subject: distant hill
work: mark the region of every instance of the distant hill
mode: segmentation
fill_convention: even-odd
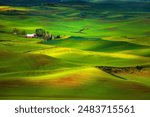
[[[61,2],[72,1],[80,1],[91,2],[95,3],[102,2],[107,2],[105,1],[110,2],[116,2],[120,1],[125,2],[150,2],[150,0],[60,0]]]
[[[129,10],[133,9],[137,10],[139,9],[143,9],[143,11],[150,11],[150,0],[0,0],[0,4],[1,6],[4,5],[8,5],[23,6],[27,6],[44,5],[50,5],[56,3],[66,4],[71,5],[78,4],[82,5],[84,4],[88,4],[92,5],[93,3],[93,7],[102,8],[108,7],[112,9],[118,9],[116,10],[127,9],[131,9]]]
[[[60,2],[60,0],[0,0],[0,5],[30,5],[28,6],[36,5],[40,5],[48,3]]]
[[[0,0],[0,5],[32,5],[30,6],[35,5],[40,5],[48,3],[57,3],[62,2],[60,3],[66,2],[64,3],[69,2],[69,3],[72,2],[78,4],[85,2],[95,3],[108,2],[114,3],[115,2],[121,2],[119,1],[124,2],[150,2],[150,0]]]

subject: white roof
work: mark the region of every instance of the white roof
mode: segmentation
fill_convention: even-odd
[[[30,37],[31,36],[35,36],[35,34],[29,34],[25,35]]]

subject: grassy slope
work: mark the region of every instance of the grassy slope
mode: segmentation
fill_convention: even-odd
[[[0,91],[1,99],[149,99],[150,89],[149,79],[150,73],[148,68],[140,73],[127,74],[119,74],[120,76],[128,78],[127,80],[123,80],[109,74],[94,67],[96,66],[124,66],[149,65],[150,61],[149,60],[149,28],[150,22],[148,18],[150,16],[149,12],[137,12],[135,13],[106,10],[97,11],[97,9],[90,10],[88,7],[75,6],[71,7],[67,6],[51,7],[31,7],[25,8],[21,7],[0,7],[0,20],[1,24],[0,33],[1,37],[0,46]],[[42,42],[38,39],[28,39],[10,34],[10,30],[15,27],[22,29],[26,29],[30,34],[37,28],[43,28],[56,35],[67,35],[72,37],[64,39],[53,40],[49,42]],[[82,32],[78,32],[82,29],[86,29]]]

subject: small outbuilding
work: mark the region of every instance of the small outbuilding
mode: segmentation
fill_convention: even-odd
[[[26,36],[24,37],[29,38],[34,38],[38,35],[34,34],[26,34]]]

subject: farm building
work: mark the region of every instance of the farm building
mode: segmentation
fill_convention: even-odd
[[[29,38],[35,38],[36,36],[36,34],[26,34],[26,36],[24,37]]]

